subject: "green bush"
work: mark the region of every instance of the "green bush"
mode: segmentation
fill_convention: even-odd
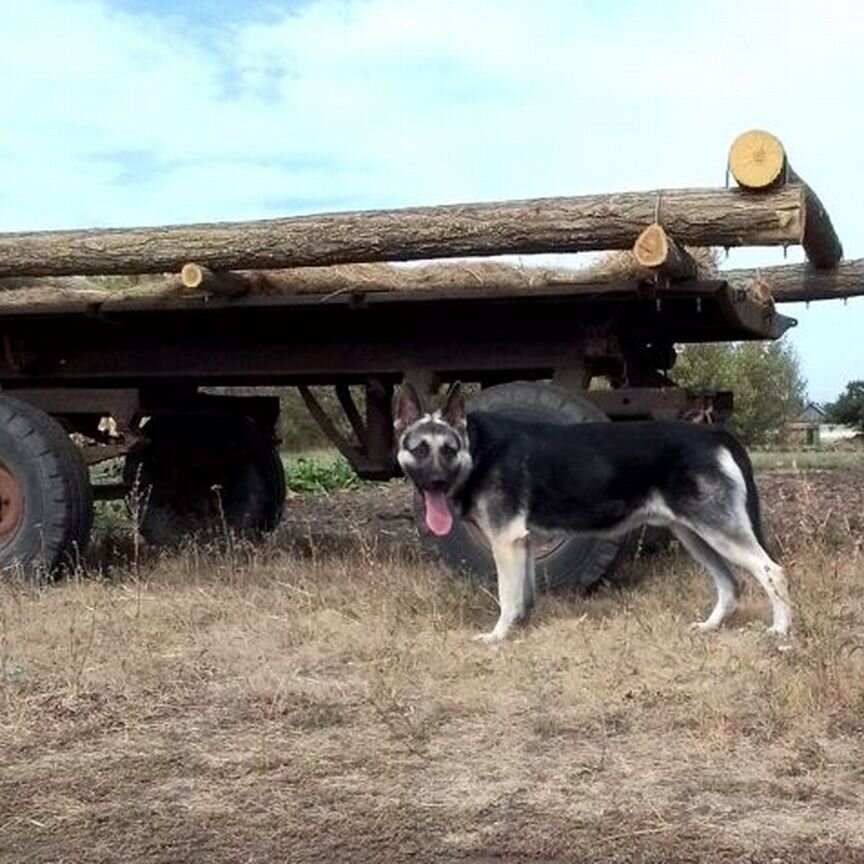
[[[284,458],[286,482],[288,489],[295,492],[324,492],[350,488],[357,485],[358,479],[348,462],[341,456],[333,458],[310,456],[293,456],[289,455]]]
[[[803,407],[806,387],[794,348],[788,341],[782,339],[774,342],[710,343],[684,346],[671,372],[673,379],[681,386],[697,389],[732,390],[734,399],[734,411],[729,427],[747,444],[767,444],[782,438],[787,423],[793,419]]]

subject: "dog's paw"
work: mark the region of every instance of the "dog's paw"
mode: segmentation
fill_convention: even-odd
[[[504,636],[494,630],[489,632],[475,635],[472,639],[472,641],[490,645],[494,645],[500,643],[504,638]]]
[[[781,653],[790,652],[794,649],[795,639],[794,641],[791,625],[787,622],[784,626],[779,626],[773,625],[765,629],[764,634],[762,638],[763,642],[769,650],[776,651]]]
[[[705,621],[699,621],[690,624],[689,630],[705,634],[714,632],[719,629],[719,625],[707,620]]]

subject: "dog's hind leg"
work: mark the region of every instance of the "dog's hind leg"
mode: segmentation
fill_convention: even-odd
[[[526,538],[526,572],[524,586],[523,599],[525,607],[525,614],[526,620],[533,612],[536,595],[536,573],[534,551],[531,545],[530,538]]]
[[[672,532],[693,558],[710,572],[716,586],[717,598],[715,606],[706,620],[694,623],[692,628],[705,632],[717,630],[736,607],[739,586],[734,573],[726,560],[713,549],[693,531],[682,525],[678,524],[671,526]]]
[[[791,609],[786,578],[783,568],[772,559],[759,543],[749,523],[742,518],[736,520],[729,530],[719,530],[694,526],[701,537],[705,541],[717,552],[730,562],[747,570],[762,587],[772,604],[773,622],[769,631],[778,635],[787,635],[791,627]]]
[[[528,540],[527,532],[523,522],[508,525],[506,530],[489,537],[496,568],[500,611],[498,620],[492,631],[476,636],[477,640],[489,643],[504,640],[513,625],[526,622],[530,616],[534,600],[534,563]]]

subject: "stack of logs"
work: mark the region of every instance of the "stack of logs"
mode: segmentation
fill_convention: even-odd
[[[28,285],[45,276],[168,273],[191,289],[234,298],[261,287],[262,280],[281,293],[290,293],[299,273],[286,268],[488,255],[630,250],[641,269],[668,284],[699,279],[697,263],[684,247],[803,246],[809,263],[752,270],[721,271],[717,277],[779,302],[844,297],[864,293],[864,261],[842,262],[842,246],[818,197],[792,169],[781,142],[768,132],[753,130],[738,137],[730,148],[728,168],[739,188],[675,190],[317,215],[247,222],[149,228],[0,234],[0,288],[4,277],[27,277]],[[450,292],[455,288],[452,274],[445,279]],[[465,287],[475,287],[465,275]]]

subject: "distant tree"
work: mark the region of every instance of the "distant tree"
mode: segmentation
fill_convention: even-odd
[[[836,401],[825,406],[826,417],[830,422],[852,426],[864,430],[864,381],[858,380],[848,383],[845,390]]]
[[[763,444],[779,438],[786,424],[800,412],[804,404],[805,384],[794,347],[783,339],[773,342],[711,343],[683,346],[671,375],[681,386],[703,389],[729,389],[734,393],[734,411],[729,427],[748,444]]]

